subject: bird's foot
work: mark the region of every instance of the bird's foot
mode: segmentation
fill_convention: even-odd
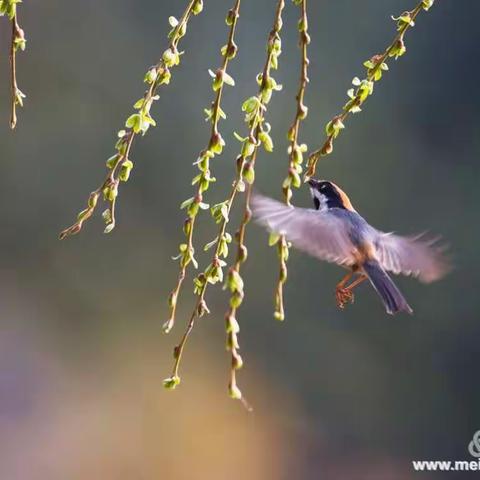
[[[336,297],[337,307],[341,309],[344,309],[345,307],[349,302],[352,303],[354,302],[354,295],[352,291],[348,288],[337,288],[335,295]]]

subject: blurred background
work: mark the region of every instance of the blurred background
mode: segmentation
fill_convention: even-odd
[[[246,362],[238,382],[255,411],[250,414],[226,395],[229,358],[224,349],[224,313],[228,296],[219,289],[211,289],[207,299],[213,313],[198,322],[184,358],[181,386],[174,392],[164,391],[161,380],[170,375],[172,351],[194,302],[190,280],[185,285],[175,330],[167,337],[160,328],[167,316],[166,298],[176,279],[178,265],[171,260],[182,238],[180,203],[191,195],[192,163],[209,138],[203,111],[212,97],[208,68],[216,69],[227,32],[223,17],[233,1],[206,0],[203,14],[193,19],[180,49],[185,50],[182,64],[152,110],[158,126],[134,144],[132,181],[121,186],[117,228],[107,238],[99,216],[88,222],[80,235],[60,243],[57,232],[71,224],[89,194],[104,179],[104,162],[112,153],[115,135],[143,90],[143,74],[165,49],[169,15],[180,16],[185,1],[115,0],[72,2],[54,0],[22,3],[18,15],[28,38],[27,51],[18,56],[19,87],[28,95],[16,132],[9,132],[8,25],[0,18],[0,249],[0,478],[9,480],[256,479],[413,479],[412,459],[471,459],[466,447],[480,424],[479,346],[479,241],[478,204],[480,103],[476,83],[480,4],[473,0],[439,0],[406,36],[407,54],[391,66],[360,114],[350,119],[333,155],[319,164],[318,175],[335,181],[347,191],[357,209],[376,227],[408,234],[428,230],[442,235],[451,246],[456,268],[444,281],[427,287],[408,277],[397,279],[416,314],[388,317],[371,287],[359,287],[355,303],[342,312],[335,308],[334,288],[344,271],[292,251],[286,295],[287,320],[282,324],[273,319],[272,304],[278,265],[275,251],[266,245],[267,234],[255,225],[248,229],[249,260],[245,267],[246,299],[240,312],[242,353]],[[324,140],[324,124],[342,108],[352,77],[364,75],[363,61],[384,50],[396,30],[390,17],[414,6],[415,0],[338,0],[334,2],[310,2],[311,81],[306,99],[311,111],[300,136],[313,149]],[[239,55],[230,67],[237,86],[226,90],[224,107],[229,119],[220,125],[228,146],[212,166],[218,181],[207,194],[211,204],[221,201],[228,191],[238,144],[232,131],[245,132],[240,106],[244,99],[256,92],[255,76],[264,65],[266,37],[272,22],[275,0],[244,0],[238,30]],[[284,51],[276,78],[285,88],[273,98],[268,115],[275,143],[274,154],[260,154],[257,170],[257,189],[278,199],[287,163],[285,134],[293,116],[298,73],[296,26],[299,10],[287,0],[283,37]],[[205,214],[199,223],[198,246],[214,238],[214,222]],[[304,188],[295,195],[296,205],[310,206],[309,192]],[[198,250],[202,266],[210,258]]]

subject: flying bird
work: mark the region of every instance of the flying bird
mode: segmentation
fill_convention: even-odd
[[[380,297],[388,314],[402,312],[413,313],[412,309],[387,272],[415,276],[423,283],[430,283],[440,279],[450,270],[450,265],[444,254],[445,249],[439,246],[436,239],[430,239],[422,235],[407,237],[380,231],[373,227],[354,209],[350,200],[344,191],[331,181],[309,179],[309,183],[315,209],[308,209],[289,206],[256,193],[252,199],[252,209],[255,220],[272,232],[283,235],[294,247],[322,260],[335,263],[348,269],[349,273],[337,284],[335,294],[338,307],[343,309],[348,303],[354,300],[353,289],[367,279]]]

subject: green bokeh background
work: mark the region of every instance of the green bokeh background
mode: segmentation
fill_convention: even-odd
[[[8,25],[0,18],[0,249],[0,477],[18,480],[95,479],[290,479],[412,479],[411,459],[470,459],[466,446],[480,426],[478,373],[479,303],[478,205],[479,99],[477,91],[480,4],[472,0],[439,0],[407,35],[407,55],[393,63],[360,114],[350,119],[331,156],[319,163],[318,175],[335,181],[347,191],[356,207],[374,226],[407,234],[427,230],[441,234],[450,244],[456,269],[443,281],[427,287],[407,278],[397,279],[416,315],[387,317],[371,287],[361,286],[354,305],[338,312],[332,295],[342,270],[292,251],[286,295],[287,320],[281,325],[272,317],[272,299],[277,267],[275,251],[266,245],[267,235],[254,224],[248,230],[249,260],[245,267],[246,299],[239,316],[245,368],[239,373],[240,386],[256,410],[250,416],[226,396],[229,360],[224,348],[223,314],[228,296],[219,289],[211,289],[207,299],[213,313],[199,322],[184,358],[181,389],[166,393],[160,384],[170,371],[172,351],[194,302],[189,281],[179,308],[179,324],[169,337],[160,330],[167,315],[166,298],[176,279],[177,265],[171,260],[182,238],[180,203],[191,195],[192,163],[209,138],[203,112],[212,97],[208,68],[216,69],[227,32],[223,19],[231,1],[205,0],[205,13],[193,19],[181,47],[185,53],[171,83],[152,110],[158,126],[134,144],[132,179],[121,187],[117,229],[106,238],[100,217],[88,222],[81,235],[59,243],[57,233],[72,221],[90,193],[100,182],[118,130],[143,90],[142,75],[165,49],[169,15],[179,15],[185,2],[142,0],[65,1],[23,2],[19,17],[28,37],[27,52],[18,56],[19,85],[28,97],[15,133],[8,130]],[[311,110],[300,137],[313,149],[324,139],[324,125],[343,105],[352,77],[363,74],[362,62],[384,49],[395,32],[390,16],[413,6],[413,0],[319,2],[310,0],[310,83],[306,101]],[[228,147],[212,166],[218,181],[208,193],[210,204],[222,200],[229,188],[238,146],[232,131],[244,132],[240,103],[256,92],[255,75],[261,70],[275,2],[244,0],[238,30],[239,54],[230,71],[237,85],[226,90],[224,107],[229,119],[220,125]],[[268,114],[275,144],[274,154],[260,154],[257,170],[257,189],[278,199],[287,163],[285,134],[294,114],[294,93],[298,81],[297,10],[289,0],[284,14],[283,53],[276,78],[285,88],[273,98]],[[215,237],[215,225],[206,214],[198,224],[199,245]],[[307,188],[295,194],[295,204],[310,206]],[[209,257],[199,253],[201,265]]]

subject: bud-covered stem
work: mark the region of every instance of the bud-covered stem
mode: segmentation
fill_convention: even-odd
[[[352,81],[357,90],[351,89],[347,92],[350,99],[343,107],[343,112],[333,117],[331,121],[326,125],[326,131],[327,137],[322,147],[312,152],[309,157],[308,164],[308,169],[305,175],[305,181],[315,175],[316,166],[321,156],[329,155],[333,150],[333,144],[335,140],[345,126],[344,123],[349,115],[361,111],[361,106],[365,101],[373,92],[374,83],[380,80],[382,76],[382,72],[388,70],[388,66],[385,61],[391,57],[398,58],[406,52],[404,37],[407,30],[415,25],[415,20],[419,13],[423,10],[427,11],[433,4],[434,0],[421,0],[417,6],[411,11],[406,11],[397,18],[392,17],[397,23],[397,34],[392,42],[386,49],[383,54],[375,55],[370,59],[363,63],[367,69],[367,74],[365,79],[361,80],[356,77]]]
[[[247,186],[245,198],[244,210],[240,225],[235,237],[237,242],[237,249],[235,261],[228,273],[226,284],[231,293],[228,310],[225,315],[226,329],[226,349],[231,352],[230,376],[228,388],[231,398],[241,400],[246,408],[250,409],[237,383],[237,372],[243,365],[243,360],[239,352],[238,334],[240,329],[237,317],[237,313],[244,299],[244,282],[241,276],[241,269],[248,256],[248,252],[246,244],[246,230],[252,216],[250,204],[255,177],[253,173],[255,168],[259,144],[263,143],[266,150],[270,151],[274,148],[270,139],[266,141],[262,136],[263,120],[259,125],[256,133],[258,139],[253,154],[248,160],[246,167],[252,174]],[[276,85],[271,76],[271,70],[278,68],[278,58],[281,52],[281,43],[280,34],[282,27],[282,14],[285,4],[284,0],[278,0],[273,28],[270,33],[267,49],[268,53],[261,79],[260,90],[260,97],[264,99],[263,105],[265,112],[271,97],[270,85]]]
[[[299,40],[299,46],[301,51],[300,74],[300,78],[298,90],[296,97],[297,106],[294,120],[288,132],[289,145],[288,150],[289,158],[288,173],[282,184],[282,191],[285,203],[290,206],[293,193],[292,187],[299,188],[301,184],[300,176],[302,172],[303,155],[307,150],[307,145],[303,144],[299,144],[299,132],[301,123],[307,117],[308,109],[304,102],[306,89],[309,81],[308,74],[309,61],[308,56],[308,47],[310,40],[308,29],[307,0],[293,0],[301,9],[300,18],[298,22]],[[280,264],[279,271],[279,277],[275,292],[275,306],[274,317],[279,320],[284,320],[285,316],[284,310],[283,287],[287,280],[287,263],[289,251],[289,246],[284,235],[275,237],[269,244],[276,245]]]
[[[164,380],[164,386],[169,389],[173,389],[180,383],[179,368],[186,343],[190,334],[194,327],[196,319],[209,312],[208,308],[205,301],[205,295],[209,284],[215,284],[223,279],[223,268],[226,262],[220,258],[228,256],[228,245],[231,241],[231,237],[226,230],[229,219],[229,215],[238,191],[238,187],[242,179],[241,169],[234,182],[228,199],[224,202],[225,208],[220,224],[219,231],[215,245],[213,257],[211,262],[204,272],[197,277],[194,282],[197,299],[185,331],[179,343],[174,349],[174,365],[172,371],[172,376]],[[242,166],[246,160],[242,159]],[[223,248],[227,248],[226,253]]]
[[[247,192],[247,201],[249,201],[249,194],[254,178],[254,166],[258,147],[263,144],[267,151],[271,151],[273,146],[269,133],[269,125],[265,122],[264,117],[268,104],[274,91],[282,89],[270,74],[272,68],[278,68],[278,58],[281,52],[281,42],[279,34],[282,27],[282,20],[281,16],[284,6],[284,0],[279,0],[276,11],[274,27],[269,36],[267,58],[263,71],[257,78],[259,85],[259,91],[257,95],[249,98],[244,102],[242,109],[245,113],[245,119],[249,132],[247,137],[242,138],[237,135],[242,144],[241,152],[236,161],[236,173],[229,196],[225,201],[211,207],[212,214],[215,220],[219,225],[219,230],[215,239],[206,246],[206,251],[212,247],[214,251],[211,262],[204,271],[194,279],[194,289],[197,296],[196,303],[189,320],[186,330],[179,343],[174,350],[174,364],[171,377],[164,380],[164,386],[169,389],[174,389],[180,382],[179,369],[182,356],[188,338],[198,318],[209,312],[205,299],[209,283],[213,285],[224,280],[223,268],[227,265],[224,259],[228,256],[228,245],[231,241],[231,235],[226,231],[231,210],[238,193],[246,190],[245,182],[249,185]],[[241,393],[236,384],[231,384],[230,395],[234,398],[242,399]],[[227,285],[232,290],[233,285],[229,274]],[[246,260],[246,248],[242,254]],[[236,362],[237,368],[241,367],[240,362]],[[192,205],[191,198],[187,204]]]
[[[11,105],[10,126],[12,130],[15,129],[17,122],[17,106],[22,107],[25,95],[18,87],[17,78],[17,73],[16,54],[19,49],[24,51],[26,47],[26,40],[24,32],[20,26],[18,20],[18,15],[17,4],[22,2],[19,0],[0,0],[0,16],[7,16],[11,23],[10,60],[10,78],[11,100]]]
[[[158,63],[146,72],[144,80],[148,87],[143,96],[134,105],[135,113],[129,116],[125,123],[125,129],[118,131],[118,138],[115,148],[116,152],[107,162],[108,172],[102,184],[90,194],[86,208],[79,213],[75,223],[60,233],[60,239],[79,233],[83,226],[84,222],[88,220],[94,212],[101,195],[108,208],[102,213],[106,225],[105,233],[111,232],[115,226],[115,204],[118,194],[119,185],[121,181],[128,181],[133,165],[129,155],[132,144],[137,135],[144,135],[150,127],[156,124],[150,113],[152,104],[159,99],[157,92],[160,86],[169,84],[171,77],[171,69],[180,64],[181,54],[178,49],[179,40],[185,36],[188,23],[192,15],[198,15],[203,10],[203,0],[190,0],[180,20],[170,17],[170,22],[172,29],[169,34],[170,43]]]
[[[190,263],[195,264],[193,238],[196,218],[201,209],[199,205],[204,206],[204,194],[215,179],[211,174],[210,165],[210,160],[221,153],[225,144],[218,127],[220,119],[225,116],[221,106],[223,92],[225,84],[233,85],[234,81],[227,72],[228,63],[236,56],[238,49],[234,40],[240,10],[241,0],[236,0],[233,8],[229,10],[225,22],[230,25],[227,44],[222,48],[222,63],[216,72],[212,72],[213,82],[212,86],[215,96],[210,109],[206,109],[207,118],[211,123],[211,130],[210,137],[207,147],[200,153],[196,162],[199,172],[193,180],[192,184],[197,185],[196,193],[185,205],[188,216],[184,224],[184,231],[187,242],[181,244],[178,258],[180,263],[180,270],[175,287],[169,297],[170,316],[163,328],[167,334],[174,326],[176,310],[181,289]]]

